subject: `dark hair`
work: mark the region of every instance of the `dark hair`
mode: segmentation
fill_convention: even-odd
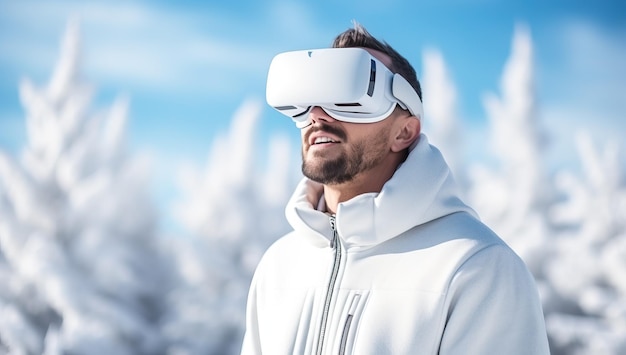
[[[377,50],[387,55],[391,58],[392,67],[389,68],[392,72],[397,73],[404,77],[411,85],[422,100],[422,95],[421,86],[417,77],[415,70],[408,61],[387,43],[379,40],[374,37],[360,24],[355,21],[354,28],[349,29],[338,35],[333,42],[332,48],[339,48],[362,47]]]

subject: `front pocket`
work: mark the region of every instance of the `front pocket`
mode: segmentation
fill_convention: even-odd
[[[346,347],[351,327],[359,305],[359,301],[361,300],[361,294],[353,294],[352,298],[347,316],[344,325],[341,337],[339,352],[340,355],[344,355],[346,351]]]

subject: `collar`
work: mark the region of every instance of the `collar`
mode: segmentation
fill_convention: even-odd
[[[449,214],[464,211],[476,216],[475,212],[462,201],[450,170],[438,149],[430,144],[426,136],[421,134],[416,145],[411,150],[407,158],[383,187],[380,193],[368,193],[357,196],[338,205],[336,216],[336,224],[339,235],[344,245],[349,248],[368,248],[386,241],[420,225]],[[323,185],[305,178],[298,185],[286,208],[287,219],[294,229],[309,237],[315,243],[327,244],[332,235],[327,214],[323,212],[326,208],[323,196]]]

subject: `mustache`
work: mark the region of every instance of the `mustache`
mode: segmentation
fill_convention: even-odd
[[[324,123],[321,123],[316,125],[312,125],[308,132],[306,134],[306,140],[307,142],[311,134],[318,132],[323,132],[331,134],[344,141],[347,139],[346,133],[341,128],[329,125]]]

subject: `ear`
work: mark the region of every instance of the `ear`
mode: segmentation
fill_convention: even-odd
[[[397,119],[397,124],[396,134],[392,143],[391,148],[392,152],[398,152],[402,151],[407,148],[417,139],[420,134],[421,130],[421,121],[414,116],[406,116]]]

